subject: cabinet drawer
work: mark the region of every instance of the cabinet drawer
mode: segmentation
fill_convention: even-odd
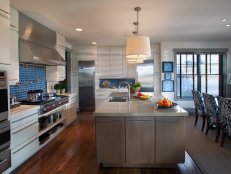
[[[34,136],[38,133],[38,122],[31,122],[30,125],[27,126],[22,128],[22,129],[15,131],[12,130],[11,141],[11,147],[12,149],[16,147],[24,142]]]
[[[36,140],[33,140],[28,143],[24,146],[16,151],[12,152],[12,166],[14,170],[17,167],[30,157],[39,149],[39,146],[38,139],[34,139]]]
[[[6,150],[0,153],[0,173],[2,173],[6,170],[11,166],[11,154],[10,156],[11,152],[9,148],[8,150]]]
[[[25,127],[27,123],[32,122],[34,120],[38,120],[38,114],[36,110],[36,113],[33,113],[30,115],[25,116],[25,117],[11,122],[11,129],[15,129],[16,128],[20,129],[20,127]]]

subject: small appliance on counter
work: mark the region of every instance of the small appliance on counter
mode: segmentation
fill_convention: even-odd
[[[35,90],[31,90],[27,91],[27,100],[31,102],[36,102],[44,100],[43,99],[43,90],[37,89]]]
[[[22,103],[18,102],[16,96],[10,96],[10,109],[20,106],[21,104]]]

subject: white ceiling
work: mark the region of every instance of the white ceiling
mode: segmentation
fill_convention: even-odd
[[[231,27],[225,27],[226,23],[231,25],[231,0],[11,0],[11,5],[21,12],[52,29],[57,31],[66,37],[69,42],[75,45],[90,45],[94,40],[99,45],[125,45],[127,36],[132,34],[134,27],[133,22],[136,21],[136,12],[132,9],[139,5],[142,9],[140,13],[139,12],[140,23],[140,35],[146,35],[150,37],[152,43],[164,41],[184,41],[188,42],[201,41],[231,41]],[[76,27],[84,28],[82,32],[75,31]],[[225,23],[220,20],[224,18],[228,20]]]

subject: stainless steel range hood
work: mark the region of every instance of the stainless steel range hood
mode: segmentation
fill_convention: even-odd
[[[50,29],[42,25],[30,18],[20,13],[19,16],[19,62],[22,63],[28,63],[46,65],[66,65],[66,63],[60,55],[55,49],[56,45],[56,33]]]

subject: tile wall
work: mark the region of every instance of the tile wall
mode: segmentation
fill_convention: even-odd
[[[99,82],[99,87],[102,88],[118,88],[120,83],[124,81],[128,82],[129,84],[133,84],[135,83],[135,79],[133,78],[128,78],[130,79],[126,78],[125,79],[121,78],[123,79],[100,79]],[[107,85],[105,86],[106,83],[104,82],[107,82]],[[125,86],[127,85],[125,84],[124,84]],[[122,83],[121,85],[123,86]]]
[[[19,85],[14,85],[10,86],[10,95],[12,96],[16,96],[18,100],[19,99],[23,99],[27,98],[27,91],[30,90],[39,89],[44,90],[45,93],[46,91],[46,67],[44,66],[38,65],[20,64],[19,69]]]

